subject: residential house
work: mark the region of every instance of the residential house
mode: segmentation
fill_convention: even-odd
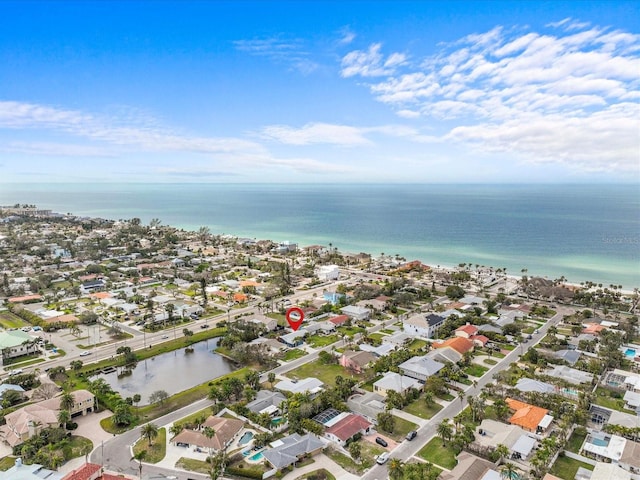
[[[337,315],[327,320],[337,326],[341,326],[345,324],[345,323],[349,321],[349,317],[346,315]]]
[[[559,350],[551,353],[553,357],[566,362],[571,366],[573,366],[577,363],[580,358],[581,354],[579,351],[573,350]]]
[[[304,393],[317,394],[324,389],[324,383],[318,379],[313,377],[306,377],[308,378],[297,380],[283,380],[277,383],[274,387],[276,389],[284,392],[297,393]]]
[[[339,361],[341,366],[358,374],[361,374],[371,363],[375,362],[376,358],[372,353],[364,351],[350,351],[348,350],[344,352]]]
[[[367,420],[362,416],[351,413],[347,413],[336,421],[332,423],[326,431],[324,435],[326,438],[342,447],[344,447],[348,441],[352,439],[358,434],[365,435],[369,434],[373,426],[372,423]]]
[[[454,469],[447,472],[443,472],[438,478],[440,480],[482,480],[487,473],[493,471],[494,465],[493,463],[465,451],[462,451],[457,457],[457,463]]]
[[[590,472],[589,480],[631,480],[631,474],[623,469],[618,465],[616,464],[600,462],[596,462],[592,472]]]
[[[4,364],[4,360],[40,352],[39,351],[39,347],[35,340],[35,338],[20,330],[0,331],[0,364]]]
[[[540,381],[524,377],[518,380],[514,388],[522,392],[535,392],[544,394],[551,393],[555,393],[556,387],[553,385]]]
[[[379,358],[387,355],[396,348],[393,344],[383,343],[377,347],[369,344],[363,343],[358,346],[363,351],[371,352],[376,358]]]
[[[586,384],[590,383],[594,379],[592,374],[563,365],[558,365],[553,368],[545,372],[545,374],[553,377],[560,378],[566,381],[575,385]]]
[[[105,280],[101,278],[96,279],[87,281],[82,283],[80,287],[80,292],[85,295],[95,292],[104,290],[106,288],[106,284]]]
[[[509,423],[513,425],[518,425],[527,431],[539,434],[547,430],[551,424],[553,418],[546,409],[525,403],[508,397],[506,401],[510,409],[515,411],[511,418],[509,419]]]
[[[263,452],[264,459],[275,469],[281,470],[292,465],[306,457],[314,456],[319,453],[325,448],[325,444],[320,438],[315,435],[309,433],[303,436],[296,434],[290,435],[279,440],[275,441],[269,445],[273,448],[268,449]]]
[[[403,395],[411,388],[421,389],[421,385],[419,381],[414,378],[393,372],[386,372],[381,379],[380,379],[373,384],[373,391],[381,396],[386,397],[388,391],[394,391]]]
[[[390,335],[384,336],[382,339],[382,343],[392,345],[395,347],[401,347],[413,341],[415,337],[407,333],[401,331],[397,331]]]
[[[508,425],[501,422],[489,419],[484,419],[478,428],[474,441],[478,446],[494,449],[500,444],[504,445],[509,449],[509,458],[527,460],[534,449],[537,442],[535,438],[531,436],[522,428],[516,425]]]
[[[327,281],[336,280],[339,278],[340,270],[339,265],[322,265],[317,268],[315,273],[320,281]]]
[[[53,471],[45,468],[39,464],[33,464],[27,465],[23,463],[21,458],[17,457],[13,466],[5,471],[0,471],[0,480],[62,480],[63,474],[60,472]]]
[[[426,356],[416,356],[402,363],[398,366],[401,372],[405,375],[423,382],[425,382],[427,378],[438,373],[445,365]]]
[[[309,333],[304,329],[299,329],[299,330],[288,333],[279,337],[280,341],[289,347],[293,348],[302,345],[304,342],[304,337]]]
[[[276,319],[271,318],[264,315],[254,314],[249,318],[248,322],[254,323],[260,325],[262,325],[267,332],[273,331],[277,328],[278,324]]]
[[[211,416],[204,422],[203,427],[211,427],[215,432],[214,436],[210,438],[205,436],[203,432],[189,429],[184,429],[170,441],[175,444],[189,447],[192,446],[220,451],[230,445],[235,437],[242,429],[245,422],[239,419],[222,417]]]
[[[474,342],[466,338],[460,337],[453,337],[443,341],[439,341],[432,343],[433,349],[450,348],[454,350],[460,354],[461,358],[463,357],[465,353],[472,351],[474,348]]]
[[[599,461],[604,461],[612,463],[618,463],[622,456],[628,440],[623,437],[616,435],[607,434],[603,432],[591,432],[586,438],[581,449],[581,453],[586,455]],[[640,456],[638,460],[640,463]]]
[[[462,360],[463,356],[457,351],[450,347],[445,347],[443,348],[433,349],[426,354],[426,357],[439,362],[444,363],[456,363]]]
[[[433,313],[428,315],[422,314],[413,315],[403,321],[403,328],[405,332],[418,336],[426,338],[433,338],[440,327],[441,327],[447,318]]]
[[[378,414],[386,411],[386,405],[384,397],[374,392],[367,392],[363,394],[353,394],[347,401],[347,405],[350,410],[363,416],[371,422],[375,424],[377,421]]]
[[[477,327],[468,323],[466,325],[459,327],[455,330],[455,335],[459,337],[470,339],[474,336],[478,334],[478,327]]]
[[[365,308],[353,305],[348,305],[340,309],[342,313],[357,321],[365,320],[369,319],[371,312],[368,308]]]
[[[265,390],[261,390],[257,392],[256,399],[246,404],[246,408],[254,413],[261,414],[266,413],[272,416],[279,413],[282,402],[286,401],[286,397],[282,393]]]
[[[0,427],[0,439],[12,447],[20,444],[38,433],[43,429],[49,427],[55,427],[59,425],[58,419],[61,397],[59,396],[46,400],[25,406],[5,415],[6,424]],[[70,409],[71,416],[83,415],[96,410],[95,397],[91,392],[84,390],[70,392],[74,399],[74,406]]]

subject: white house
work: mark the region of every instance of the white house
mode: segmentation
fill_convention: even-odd
[[[322,265],[316,269],[316,274],[319,280],[323,281],[336,280],[339,278],[340,269],[338,265]]]
[[[413,378],[393,372],[386,372],[382,378],[373,384],[373,391],[378,394],[386,397],[389,390],[394,391],[403,395],[411,388],[421,388],[421,385],[419,381]]]
[[[352,305],[349,305],[341,308],[341,312],[355,320],[366,320],[370,317],[370,313],[371,313],[369,309]]]

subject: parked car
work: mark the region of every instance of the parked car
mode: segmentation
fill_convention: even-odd
[[[384,447],[387,447],[388,445],[387,441],[381,437],[376,437],[375,442],[380,445]]]
[[[91,352],[89,351],[84,351],[79,355],[82,357],[86,356],[91,355]]]
[[[377,457],[376,462],[381,465],[387,462],[389,458],[389,453],[387,452],[385,452],[383,453]],[[379,437],[375,440],[377,441],[380,437]]]
[[[406,440],[410,441],[417,437],[417,431],[413,430],[415,431],[410,431],[406,436]]]
[[[209,326],[208,324],[204,324],[199,328],[204,329],[205,329],[209,327]]]
[[[167,339],[170,337],[168,335],[164,335],[160,338],[163,339]]]

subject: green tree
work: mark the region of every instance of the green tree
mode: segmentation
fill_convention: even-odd
[[[388,433],[393,433],[395,426],[395,417],[391,413],[387,412],[382,412],[377,415],[377,422],[380,429]]]
[[[147,455],[147,451],[146,450],[142,450],[137,453],[136,453],[132,459],[138,461],[139,465],[138,467],[139,469],[139,479],[142,480],[142,470],[143,468],[142,463],[144,459],[145,459]]]
[[[268,375],[268,380],[271,387],[272,389],[276,378],[276,374],[273,372],[269,372]]]
[[[62,410],[66,410],[70,412],[73,408],[75,404],[75,400],[72,394],[68,392],[65,392],[61,395],[60,400],[60,409]]]
[[[357,461],[358,462],[361,457],[361,445],[359,442],[355,441],[349,444],[348,449],[349,453],[353,460]]]
[[[146,423],[141,429],[141,434],[142,438],[147,438],[148,442],[150,448],[152,444],[152,440],[158,436],[159,430],[156,424],[150,423]]]
[[[388,466],[389,480],[399,480],[403,478],[405,464],[399,459],[394,457],[390,459]]]
[[[441,438],[444,446],[446,445],[446,442],[450,440],[453,434],[453,430],[452,426],[449,422],[449,419],[445,419],[438,424],[436,431],[437,435]]]
[[[59,411],[57,419],[60,424],[65,430],[66,432],[67,428],[67,424],[71,421],[71,416],[68,410],[62,410]]]

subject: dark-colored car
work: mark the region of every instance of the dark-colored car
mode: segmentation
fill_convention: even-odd
[[[417,433],[414,429],[414,431],[410,431],[406,436],[406,440],[410,441],[417,437]]]
[[[387,441],[384,439],[380,437],[376,437],[375,442],[380,445],[384,447],[387,447],[388,445]]]

